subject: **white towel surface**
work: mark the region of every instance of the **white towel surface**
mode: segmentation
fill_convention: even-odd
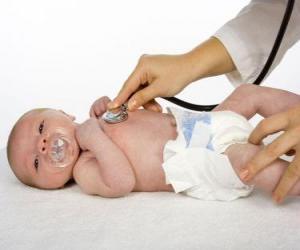
[[[76,185],[70,186],[63,190],[45,191],[23,186],[12,174],[7,164],[4,149],[0,156],[0,249],[6,250],[31,249],[102,249],[140,249],[244,249],[299,249],[300,239],[300,199],[288,199],[282,206],[275,206],[268,196],[258,191],[254,191],[250,197],[230,202],[203,201],[172,193],[133,193],[125,198],[109,199],[83,194]]]

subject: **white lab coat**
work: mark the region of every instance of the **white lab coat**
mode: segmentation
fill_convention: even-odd
[[[252,0],[249,5],[242,9],[236,17],[228,22],[214,34],[225,46],[232,58],[237,70],[226,75],[233,85],[237,86],[243,83],[253,83],[261,71],[269,55],[274,43],[276,37],[286,8],[287,0]],[[296,42],[300,40],[300,0],[296,0],[291,18],[280,48],[274,61],[269,73],[279,64],[287,50],[293,46]]]

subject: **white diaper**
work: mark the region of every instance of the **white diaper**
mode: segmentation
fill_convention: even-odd
[[[237,143],[246,143],[249,135],[253,128],[245,118],[240,115],[230,111],[202,112],[197,112],[189,111],[171,107],[173,108],[167,108],[168,112],[173,114],[176,120],[178,136],[175,140],[171,140],[167,142],[164,148],[163,156],[164,160],[163,167],[166,177],[166,183],[172,185],[176,193],[180,192],[193,197],[205,200],[212,200],[229,201],[249,195],[253,188],[242,183],[235,173],[227,156],[222,153],[231,145]]]

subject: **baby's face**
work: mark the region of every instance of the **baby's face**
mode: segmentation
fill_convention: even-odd
[[[80,149],[75,138],[75,131],[76,125],[73,118],[61,111],[50,109],[42,111],[33,111],[28,113],[20,120],[16,126],[16,131],[11,142],[12,143],[11,158],[13,170],[18,173],[18,177],[30,179],[34,186],[48,189],[61,188],[68,180],[72,178],[72,170],[78,158]]]

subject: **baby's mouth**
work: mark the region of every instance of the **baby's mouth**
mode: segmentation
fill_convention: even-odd
[[[51,161],[54,165],[56,167],[60,167],[62,168],[67,166],[71,158],[72,153],[71,146],[68,140],[64,137],[61,135],[57,134],[56,133],[51,140],[48,156]]]
[[[59,138],[57,138],[53,143],[53,145],[51,147],[51,156],[53,161],[56,162],[60,162],[64,159],[65,155],[65,149],[66,143],[63,139]]]

